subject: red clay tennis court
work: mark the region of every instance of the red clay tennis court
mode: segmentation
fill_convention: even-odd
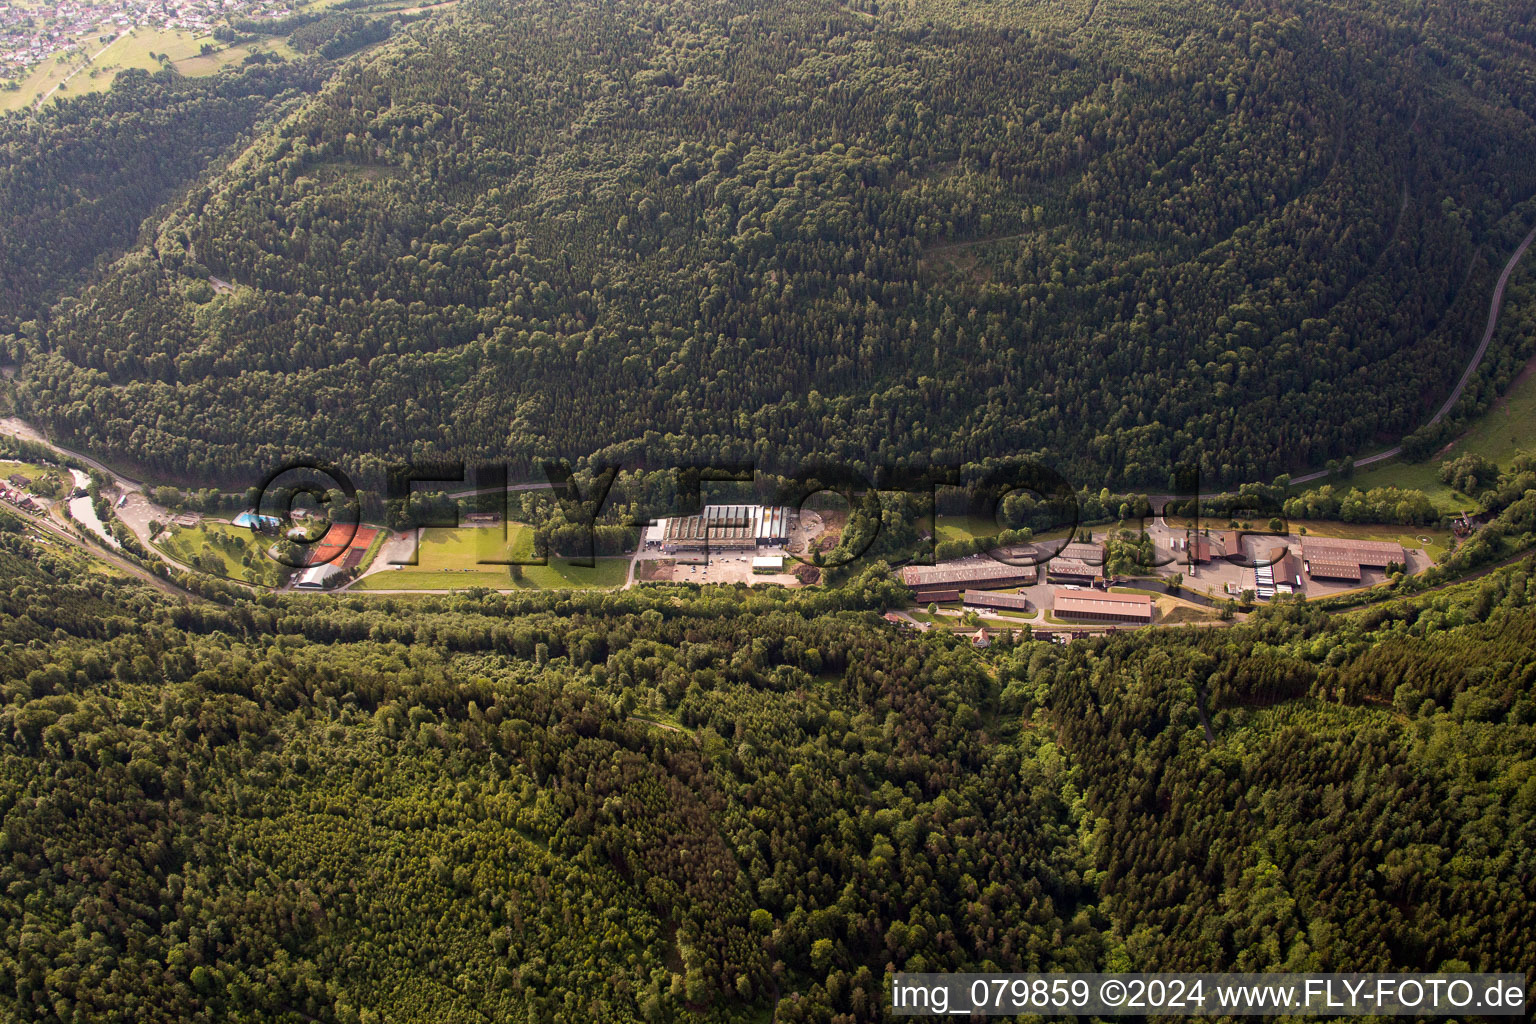
[[[340,558],[340,568],[345,572],[360,564],[377,533],[378,529],[361,526],[354,527],[344,524],[332,524],[311,553],[308,565],[318,565],[333,562]]]

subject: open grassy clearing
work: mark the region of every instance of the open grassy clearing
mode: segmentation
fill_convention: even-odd
[[[195,527],[172,526],[155,538],[154,545],[176,560],[210,573],[245,582],[268,586],[280,586],[295,569],[272,560],[267,553],[275,538],[223,523],[205,522]]]
[[[936,538],[941,541],[970,540],[995,536],[1004,528],[985,517],[941,515],[935,517]]]
[[[1332,483],[1336,491],[1355,488],[1364,491],[1385,487],[1422,491],[1438,509],[1444,512],[1456,512],[1476,509],[1477,504],[1473,499],[1441,482],[1439,478],[1439,464],[1453,455],[1448,454],[1433,457],[1424,463],[1406,463],[1395,459],[1358,469],[1348,480],[1328,480],[1316,481],[1294,489],[1298,492]]]
[[[214,43],[211,35],[198,35],[185,30],[142,27],[124,31],[105,47],[92,35],[82,50],[71,54],[63,64],[53,57],[39,65],[23,82],[20,90],[0,93],[0,101],[7,110],[23,109],[34,104],[41,94],[48,102],[107,89],[118,73],[133,67],[153,72],[163,68],[161,62],[149,54],[166,55],[172,62],[198,56],[203,42]],[[99,34],[105,35],[115,31],[115,26],[102,25]]]
[[[1176,599],[1164,597],[1155,602],[1157,624],[1172,625],[1183,623],[1216,621],[1220,616],[1209,610]]]
[[[73,477],[62,468],[12,460],[0,460],[0,481],[7,486],[21,486],[24,490],[42,497],[61,497],[73,489]],[[16,475],[26,478],[31,482],[25,485],[12,484],[10,478]]]
[[[1447,511],[1475,510],[1478,504],[1471,497],[1456,491],[1439,480],[1439,467],[1442,462],[1467,453],[1479,454],[1504,468],[1521,451],[1536,451],[1536,363],[1532,363],[1516,377],[1504,395],[1459,438],[1424,462],[1411,463],[1395,459],[1375,464],[1356,471],[1352,479],[1343,484],[1364,489],[1387,486],[1422,490],[1440,509]],[[1306,486],[1315,487],[1325,480]]]
[[[483,563],[486,559],[533,558],[533,529],[523,524],[509,524],[505,543],[498,528],[423,529],[416,564],[382,569],[358,581],[351,589],[372,590],[418,589],[425,590],[447,590],[481,587],[497,589],[590,589],[618,587],[626,581],[629,561],[628,557],[599,557],[593,567],[574,566],[569,560],[552,558],[547,565],[530,564],[517,567],[522,579],[514,578],[512,566]]]
[[[939,514],[934,518],[938,541],[971,540],[996,537],[1001,532],[1012,527],[985,516]]]
[[[117,74],[134,67],[156,73],[166,65],[158,57],[164,55],[180,74],[195,78],[214,73],[257,52],[269,51],[287,60],[299,56],[286,42],[286,35],[262,35],[254,41],[231,46],[214,39],[211,34],[199,34],[187,30],[141,26],[126,30],[110,43],[102,44],[99,37],[119,31],[118,26],[105,22],[61,63],[55,56],[39,64],[21,81],[19,90],[0,90],[0,111],[22,110],[35,105],[41,95],[48,102],[109,89]],[[363,15],[395,13],[410,14],[451,7],[456,0],[438,4],[383,1],[352,12]],[[293,6],[296,13],[319,11],[334,5],[339,0],[316,0]],[[205,43],[215,48],[211,54],[201,52]]]

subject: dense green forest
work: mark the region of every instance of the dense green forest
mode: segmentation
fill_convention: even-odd
[[[0,1004],[4,1017],[37,1021],[756,1021],[847,1022],[880,1018],[884,974],[894,969],[1536,969],[1536,908],[1528,898],[1536,839],[1536,586],[1529,561],[1471,584],[1341,616],[1289,602],[1231,629],[1162,631],[1061,646],[1009,637],[983,653],[950,636],[903,634],[873,614],[900,593],[873,572],[835,591],[649,588],[602,594],[455,595],[414,601],[276,597],[227,603],[179,600],[87,570],[71,553],[37,546],[0,515]]]
[[[171,479],[244,485],[298,450],[369,462],[425,454],[506,458],[522,473],[541,457],[601,456],[636,466],[733,457],[782,470],[811,457],[865,465],[911,459],[959,463],[1035,453],[1092,486],[1166,488],[1171,466],[1198,461],[1208,482],[1239,482],[1355,454],[1417,428],[1457,377],[1481,330],[1493,278],[1536,216],[1532,3],[1299,2],[828,3],[465,2],[350,64],[313,100],[180,206],[153,237],[29,338],[19,394],[25,410],[64,438]],[[237,286],[213,296],[210,273]]]
[[[71,290],[99,259],[119,253],[138,242],[141,223],[242,136],[323,81],[317,65],[309,61],[272,65],[259,64],[212,77],[188,79],[169,71],[155,74],[130,69],[117,77],[111,91],[47,105],[42,111],[0,115],[0,335],[13,332]]]

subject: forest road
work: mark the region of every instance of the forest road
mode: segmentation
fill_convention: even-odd
[[[1431,426],[1441,421],[1458,402],[1484,358],[1496,329],[1506,288],[1516,266],[1536,239],[1536,227],[1533,227],[1506,263],[1493,291],[1485,331],[1459,381],[1437,411],[1424,425]],[[1399,444],[1388,449],[1356,460],[1354,466],[1358,468],[1395,457],[1402,453],[1404,447]],[[1293,477],[1291,483],[1296,484],[1312,482],[1328,475],[1327,470],[1319,470]]]

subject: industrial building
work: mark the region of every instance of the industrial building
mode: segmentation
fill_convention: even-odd
[[[664,554],[687,553],[706,553],[710,551],[742,551],[786,546],[789,540],[791,509],[779,506],[732,505],[710,505],[698,515],[659,520],[647,528],[642,542],[647,549],[659,548]]]
[[[1052,610],[1057,617],[1081,620],[1124,623],[1147,624],[1152,621],[1153,609],[1152,598],[1145,594],[1113,593],[1102,593],[1094,591],[1056,591]]]
[[[966,608],[979,608],[1026,612],[1031,610],[1031,605],[1026,595],[1018,593],[968,590],[964,592],[963,603]]]
[[[1360,581],[1363,577],[1363,568],[1381,569],[1392,563],[1405,566],[1407,562],[1404,548],[1400,543],[1335,538],[1307,537],[1302,540],[1302,558],[1307,574],[1313,578],[1349,581]]]
[[[1180,545],[1175,544],[1175,550],[1187,552],[1195,564],[1206,564],[1217,559],[1223,559],[1246,554],[1241,531],[1227,530],[1218,532],[1215,536],[1201,535],[1192,535]]]
[[[1104,550],[1102,545],[1094,543],[1075,542],[1066,544],[1057,555],[1051,559],[1047,567],[1047,579],[1052,582],[1091,583],[1101,577],[1104,560]]]
[[[1255,592],[1258,597],[1267,599],[1277,594],[1289,594],[1301,591],[1303,585],[1301,561],[1284,545],[1271,549],[1267,556],[1268,564],[1255,566]]]
[[[934,566],[906,566],[901,569],[901,581],[912,590],[914,599],[919,603],[955,601],[960,599],[962,589],[969,590],[1003,589],[1034,584],[1039,576],[1034,566],[1017,566],[996,562],[988,559],[959,564],[950,564]]]

